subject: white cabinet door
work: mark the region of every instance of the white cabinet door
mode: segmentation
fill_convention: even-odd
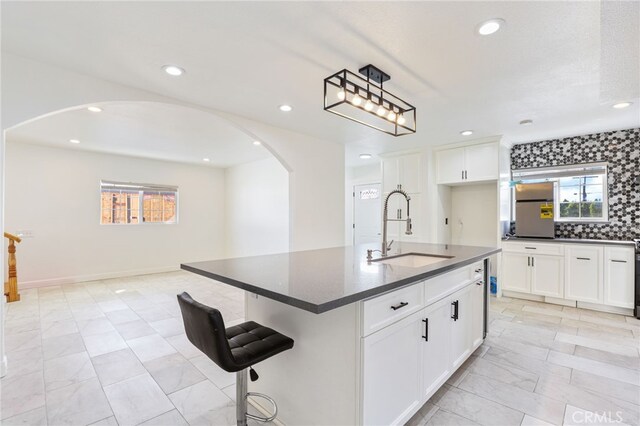
[[[484,337],[484,310],[485,288],[484,281],[479,281],[472,285],[471,295],[472,311],[472,324],[471,329],[472,351],[482,344]]]
[[[565,266],[566,269],[565,280],[566,287],[565,292],[565,298],[585,302],[598,303],[602,304],[604,302],[603,279],[603,254],[604,248],[600,246],[570,244],[566,245]]]
[[[471,292],[474,286],[469,285],[453,294],[450,298],[451,320],[450,334],[452,367],[453,371],[458,368],[465,360],[471,352],[471,330],[473,313]]]
[[[633,308],[634,300],[634,250],[632,247],[614,246],[606,246],[604,249],[604,303],[608,305],[629,308]]]
[[[382,160],[382,180],[383,184],[382,189],[385,196],[391,191],[396,189],[398,184],[400,184],[400,175],[398,157],[394,157]]]
[[[431,305],[423,310],[424,331],[422,344],[423,348],[423,374],[422,397],[427,399],[431,397],[444,382],[451,371],[451,363],[449,351],[450,347],[450,335],[451,307],[449,298],[445,298]]]
[[[501,282],[499,284],[503,290],[508,290],[526,293],[531,293],[530,274],[530,269],[531,257],[525,254],[507,252],[503,252],[502,257],[502,275]]]
[[[564,258],[560,256],[554,256],[536,255],[531,257],[532,268],[531,269],[531,294],[561,298],[564,298]]]
[[[400,178],[400,183],[405,191],[409,193],[421,193],[422,169],[421,154],[411,154],[409,155],[405,155],[399,158]]]
[[[363,339],[363,425],[388,425],[403,424],[409,420],[409,413],[421,402],[421,391],[420,382],[422,370],[423,324],[423,311],[420,311]]]
[[[473,145],[465,147],[465,151],[464,155],[465,159],[465,181],[478,181],[493,180],[498,178],[498,146],[493,142],[488,144]]]
[[[458,183],[464,181],[463,169],[464,171],[464,148],[457,148],[455,149],[449,149],[438,151],[436,152],[437,184]]]

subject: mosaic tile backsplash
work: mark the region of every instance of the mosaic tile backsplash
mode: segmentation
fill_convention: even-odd
[[[640,238],[640,184],[636,183],[640,175],[640,128],[630,129],[515,145],[511,152],[511,168],[517,169],[558,166],[585,163],[608,162],[608,179],[609,223],[575,223],[564,222],[555,224],[555,234],[557,238],[571,238],[621,240],[631,240]]]

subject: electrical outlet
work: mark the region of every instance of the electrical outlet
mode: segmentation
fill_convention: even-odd
[[[33,230],[21,230],[17,231],[17,236],[24,239],[25,238],[34,238],[35,236]]]

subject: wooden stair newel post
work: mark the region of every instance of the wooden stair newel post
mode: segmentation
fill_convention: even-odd
[[[5,295],[7,298],[7,302],[20,301],[20,295],[18,292],[17,267],[16,256],[15,257],[16,249],[15,243],[21,243],[21,238],[5,232],[4,235],[9,240],[8,253],[8,280],[5,284]]]

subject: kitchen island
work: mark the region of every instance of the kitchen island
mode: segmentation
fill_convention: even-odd
[[[182,264],[184,269],[245,290],[245,317],[272,328],[295,339],[295,348],[257,365],[261,380],[250,384],[250,390],[268,394],[279,403],[279,421],[289,425],[403,424],[421,407],[482,342],[486,331],[489,256],[500,251],[496,248],[431,244],[400,243],[383,259],[366,260],[366,250],[377,248],[372,246],[340,247],[270,255]]]

